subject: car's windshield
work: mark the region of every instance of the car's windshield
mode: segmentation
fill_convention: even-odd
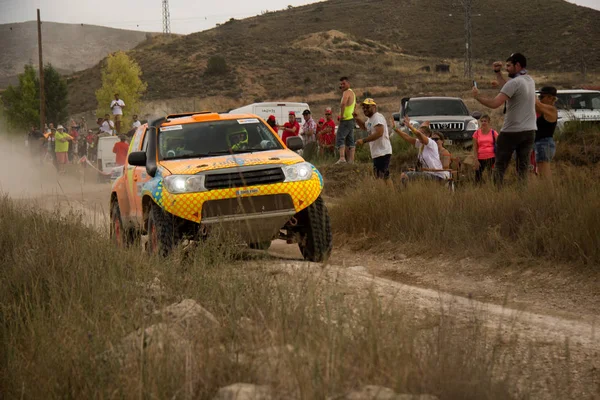
[[[560,93],[556,95],[558,99],[556,105],[558,108],[563,109],[579,110],[588,109],[593,109],[597,110],[600,109],[600,93],[595,93]]]
[[[404,113],[410,117],[425,116],[468,116],[469,114],[468,110],[462,101],[457,99],[425,99],[421,100],[415,99],[408,100],[406,107],[406,113]]]
[[[223,154],[230,154],[243,153],[282,149],[283,147],[266,125],[256,118],[225,120],[166,126],[160,128],[159,139],[159,159],[163,160],[185,158],[207,157]]]

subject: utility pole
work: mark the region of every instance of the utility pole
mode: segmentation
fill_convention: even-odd
[[[168,36],[171,32],[170,25],[170,14],[169,9],[168,0],[162,0],[162,12],[163,30],[163,34],[167,34]]]
[[[465,27],[465,50],[464,73],[465,77],[472,79],[473,75],[472,70],[472,0],[461,0],[464,9]]]
[[[46,109],[45,102],[44,77],[43,58],[42,43],[41,22],[40,13],[40,9],[37,9],[37,21],[38,37],[39,59],[39,72],[40,94],[40,131],[44,132],[45,120],[45,113]]]

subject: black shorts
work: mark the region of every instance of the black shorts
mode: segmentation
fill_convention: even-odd
[[[391,154],[388,154],[380,157],[373,158],[373,170],[374,174],[377,179],[385,179],[385,180],[389,179],[390,174],[389,169]]]

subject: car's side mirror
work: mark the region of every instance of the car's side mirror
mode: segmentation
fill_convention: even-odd
[[[288,137],[286,141],[286,145],[290,150],[295,151],[302,150],[304,146],[303,142],[301,138],[297,136],[290,136],[292,137]]]
[[[146,152],[142,151],[139,151],[135,152],[131,152],[128,156],[128,161],[129,165],[136,166],[145,167],[147,161]]]
[[[402,114],[398,113],[393,113],[392,116],[393,116],[393,120],[397,122],[400,122],[401,121],[400,116]]]
[[[476,119],[478,120],[482,117],[482,113],[479,111],[476,111],[472,112],[471,116]]]

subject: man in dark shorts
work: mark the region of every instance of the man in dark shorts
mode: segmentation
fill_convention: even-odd
[[[367,98],[362,103],[362,108],[364,115],[368,118],[366,121],[356,116],[356,122],[360,128],[366,130],[368,134],[367,138],[357,140],[356,145],[361,146],[365,143],[369,143],[371,156],[373,161],[373,168],[374,174],[377,179],[383,179],[391,183],[389,179],[389,166],[392,153],[392,146],[390,140],[387,124],[385,118],[381,113],[377,112],[377,106],[375,102],[372,98]]]
[[[339,152],[339,159],[337,163],[353,163],[355,150],[354,129],[355,126],[354,113],[356,102],[356,96],[350,87],[350,83],[347,77],[342,77],[340,80],[340,90],[343,92],[340,106],[341,110],[340,115],[340,121],[336,135],[336,147]]]
[[[500,186],[514,151],[517,155],[517,171],[521,180],[525,180],[529,169],[530,155],[533,148],[536,128],[536,111],[535,106],[536,100],[534,80],[528,74],[526,69],[527,62],[525,56],[519,53],[514,53],[506,61],[506,69],[510,79],[506,82],[500,72],[501,64],[497,62],[494,65],[494,71],[497,75],[501,88],[500,92],[494,99],[482,97],[476,87],[472,89],[474,98],[486,107],[496,109],[503,105],[506,107],[504,123],[496,144],[496,152],[494,174],[494,182]]]

